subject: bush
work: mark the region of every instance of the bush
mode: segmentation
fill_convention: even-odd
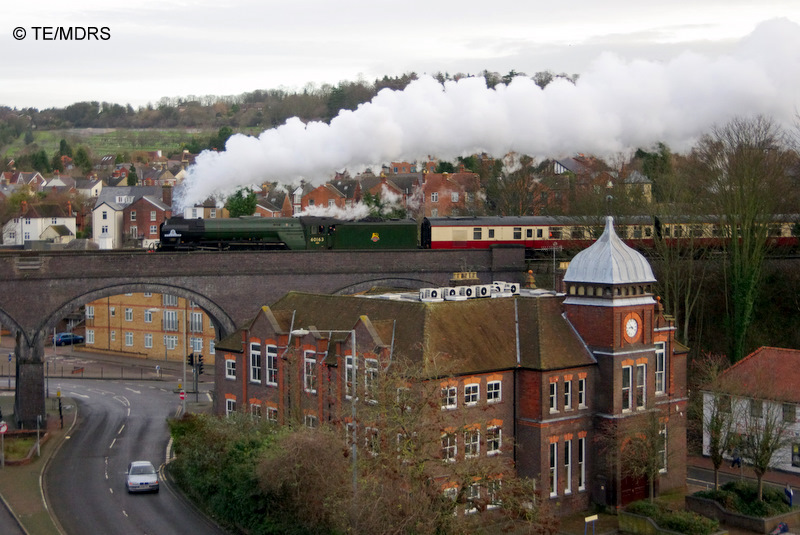
[[[716,520],[710,519],[689,511],[673,511],[656,502],[640,501],[629,505],[626,510],[631,513],[649,517],[660,527],[689,535],[709,535],[717,531],[719,525]]]
[[[765,487],[762,492],[763,500],[759,502],[757,485],[746,481],[733,481],[723,485],[719,490],[700,491],[694,494],[698,497],[714,500],[727,510],[735,512],[743,515],[763,518],[777,515],[792,511],[785,501],[783,493],[776,489]]]

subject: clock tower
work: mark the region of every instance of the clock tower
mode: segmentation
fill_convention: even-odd
[[[597,356],[636,351],[648,345],[652,350],[654,317],[657,312],[657,302],[652,293],[652,285],[656,280],[649,264],[643,256],[625,244],[617,235],[613,226],[613,219],[608,216],[603,234],[593,245],[577,254],[570,264],[564,277],[566,296],[564,304],[567,317],[589,347]]]
[[[656,281],[648,261],[639,253],[624,243],[615,233],[612,217],[607,217],[603,234],[595,243],[575,256],[564,275],[565,297],[563,303],[566,318],[591,352],[597,364],[593,400],[597,426],[595,433],[624,437],[634,429],[641,429],[653,411],[661,411],[660,421],[666,422],[676,413],[672,389],[675,385],[670,379],[670,373],[681,370],[671,365],[673,327],[664,316],[659,303],[654,297],[652,286]],[[647,493],[646,481],[639,477],[627,477],[621,466],[608,464],[598,471],[593,489],[593,500],[599,503],[622,505]]]

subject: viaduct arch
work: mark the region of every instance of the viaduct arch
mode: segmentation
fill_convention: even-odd
[[[406,251],[361,252],[357,251],[323,251],[152,253],[141,251],[98,251],[94,252],[22,251],[0,255],[0,322],[14,333],[17,360],[15,415],[18,425],[34,427],[38,416],[45,414],[44,349],[46,339],[61,318],[85,303],[111,295],[146,292],[176,295],[194,301],[207,313],[220,337],[228,336],[240,324],[253,316],[260,306],[272,303],[289,291],[341,294],[355,293],[377,286],[416,289],[429,286],[447,286],[454,271],[474,271],[483,283],[499,280],[523,282],[525,270],[524,248],[519,247],[499,247],[488,250]]]

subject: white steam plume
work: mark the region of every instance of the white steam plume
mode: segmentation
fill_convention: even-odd
[[[788,127],[797,110],[800,81],[800,26],[783,18],[760,24],[754,32],[739,42],[733,54],[714,59],[687,52],[667,62],[625,61],[613,55],[601,55],[574,85],[558,79],[542,90],[530,79],[518,77],[508,85],[488,90],[482,77],[440,84],[428,76],[412,83],[403,91],[384,90],[354,111],[343,111],[328,124],[317,122],[304,124],[297,118],[289,119],[284,125],[264,132],[257,138],[237,134],[229,139],[224,152],[203,152],[196,160],[175,199],[179,210],[213,196],[225,197],[243,185],[274,180],[288,184],[302,177],[316,183],[330,178],[335,171],[394,161],[414,161],[430,154],[445,160],[482,151],[499,158],[511,151],[542,157],[562,156],[580,152],[604,156],[662,141],[676,151],[686,150],[701,133],[736,116],[763,114]]]

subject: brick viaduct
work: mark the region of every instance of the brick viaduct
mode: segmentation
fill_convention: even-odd
[[[15,334],[17,360],[15,416],[18,423],[27,427],[35,426],[37,416],[45,412],[43,361],[45,340],[63,317],[87,302],[117,294],[147,292],[169,294],[189,299],[204,309],[214,323],[218,337],[228,336],[240,324],[254,315],[259,307],[272,303],[289,291],[341,294],[355,293],[377,286],[416,289],[431,286],[447,286],[454,271],[475,271],[483,283],[499,280],[522,282],[525,268],[524,250],[517,247],[500,247],[485,251],[474,250],[357,252],[331,251],[200,253],[149,253],[138,251],[55,252],[25,251],[0,254],[0,322]]]

